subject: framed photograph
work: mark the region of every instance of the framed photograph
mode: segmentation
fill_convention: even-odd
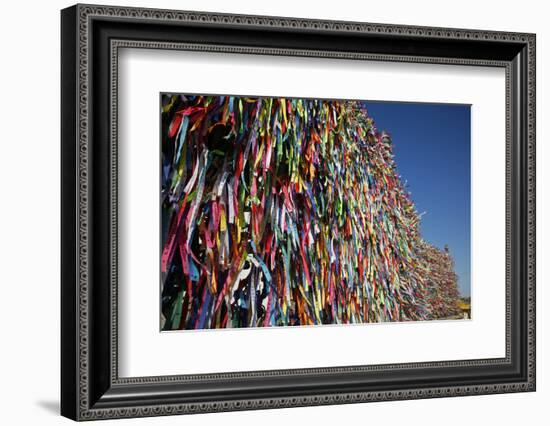
[[[61,413],[68,418],[83,420],[485,394],[535,390],[535,34],[115,7],[77,5],[61,11],[62,87],[62,266],[61,299],[62,340]]]

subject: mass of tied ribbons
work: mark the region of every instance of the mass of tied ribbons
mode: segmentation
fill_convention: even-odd
[[[417,211],[396,169],[390,137],[377,129],[364,104],[357,101],[254,97],[162,95],[162,330],[318,325],[420,320],[445,318],[457,313],[457,280],[451,255],[430,245],[421,238]]]
[[[419,249],[420,256],[425,263],[426,273],[425,283],[426,282],[427,299],[429,307],[429,311],[432,319],[442,319],[452,317],[460,314],[459,302],[460,298],[460,294],[457,285],[458,278],[454,271],[454,262],[446,246],[442,251],[422,240]]]

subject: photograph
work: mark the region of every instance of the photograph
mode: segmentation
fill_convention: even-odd
[[[161,331],[269,327],[338,325],[435,320],[467,320],[471,318],[470,246],[471,208],[471,105],[211,94],[160,93],[160,208],[161,222],[160,273]]]

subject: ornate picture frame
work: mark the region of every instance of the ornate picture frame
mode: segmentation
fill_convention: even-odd
[[[535,34],[268,17],[89,5],[77,5],[61,11],[62,90],[61,151],[62,234],[61,331],[61,414],[74,420],[84,420],[241,410],[530,391],[535,391]],[[416,63],[500,67],[506,72],[506,357],[499,358],[260,371],[141,377],[119,377],[117,304],[118,218],[117,132],[118,52],[123,48],[177,50]]]

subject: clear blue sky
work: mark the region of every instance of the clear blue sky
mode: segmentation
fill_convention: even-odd
[[[459,285],[462,295],[470,296],[470,123],[470,105],[464,105],[366,101],[366,106],[378,129],[384,130],[391,135],[394,146],[395,159],[398,170],[410,193],[419,213],[425,212],[421,221],[421,232],[424,239],[436,247],[443,248],[446,243],[455,261],[455,270],[459,277]]]

